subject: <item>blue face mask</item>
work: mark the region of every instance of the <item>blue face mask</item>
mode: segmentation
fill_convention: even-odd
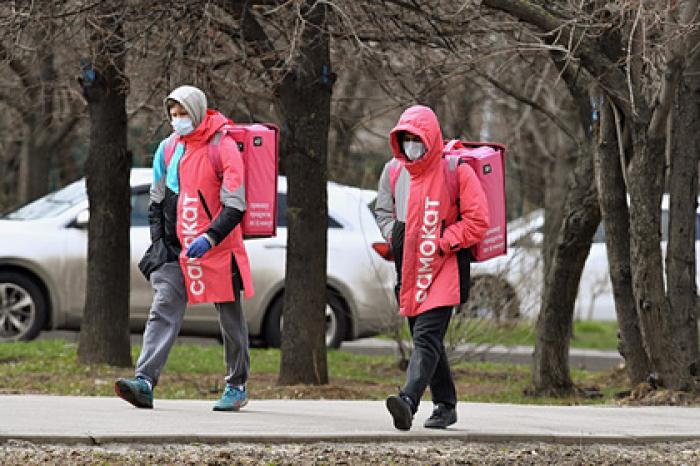
[[[178,117],[179,118],[173,118],[171,122],[173,128],[176,133],[181,136],[185,136],[193,132],[194,130],[193,124],[191,119],[186,117],[182,118]]]

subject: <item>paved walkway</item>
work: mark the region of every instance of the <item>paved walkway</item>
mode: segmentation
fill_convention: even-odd
[[[10,439],[57,443],[100,444],[112,442],[167,443],[215,443],[235,441],[268,442],[427,440],[436,438],[489,442],[516,441],[539,441],[578,444],[603,443],[640,443],[664,441],[700,440],[700,408],[658,407],[564,407],[470,403],[459,403],[459,421],[452,428],[441,431],[422,428],[422,423],[430,413],[430,403],[423,403],[416,417],[414,427],[410,432],[395,431],[382,401],[278,400],[253,400],[239,413],[221,413],[211,411],[212,402],[196,400],[156,400],[154,410],[137,410],[116,397],[66,397],[31,395],[0,395],[0,442]]]

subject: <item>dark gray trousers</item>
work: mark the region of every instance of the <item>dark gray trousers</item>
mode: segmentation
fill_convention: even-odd
[[[167,360],[170,351],[179,333],[187,305],[184,277],[178,262],[168,262],[152,273],[150,280],[155,293],[143,337],[143,345],[136,366],[136,376],[148,379],[155,386],[158,382],[161,371]],[[249,347],[247,323],[241,307],[240,291],[237,291],[235,301],[215,304],[219,316],[219,320],[224,346],[224,358],[227,370],[225,379],[228,384],[245,384],[248,378],[249,368]]]
[[[417,316],[408,318],[410,328],[413,339],[414,348],[409,361],[406,383],[400,393],[407,396],[413,401],[416,411],[426,387],[430,386],[433,404],[442,403],[452,407],[456,406],[456,392],[447,356],[443,342],[452,314],[452,307],[441,307],[424,312]]]

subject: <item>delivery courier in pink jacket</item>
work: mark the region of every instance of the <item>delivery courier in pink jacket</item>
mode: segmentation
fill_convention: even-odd
[[[204,120],[193,133],[177,138],[177,144],[183,144],[184,150],[179,163],[180,192],[177,209],[177,235],[183,247],[180,257],[180,263],[186,282],[189,303],[221,302],[234,301],[234,294],[230,271],[232,264],[231,257],[232,253],[238,267],[246,298],[253,297],[253,287],[249,264],[240,227],[233,228],[224,238],[213,238],[215,234],[211,227],[224,207],[221,196],[222,188],[227,192],[234,193],[243,185],[244,170],[241,155],[232,136],[224,136],[218,141],[222,165],[222,179],[219,179],[208,156],[208,144],[220,128],[234,123],[218,112],[208,109]],[[188,257],[186,253],[192,242],[205,233],[213,246],[203,257]]]
[[[455,388],[443,342],[452,314],[453,307],[465,299],[465,290],[459,287],[468,276],[469,261],[467,248],[481,240],[489,225],[487,202],[481,185],[470,165],[464,164],[457,166],[459,201],[449,192],[443,158],[443,140],[437,117],[429,107],[413,106],[405,111],[390,134],[390,143],[394,158],[388,162],[380,179],[376,208],[377,220],[383,234],[391,244],[394,252],[398,277],[397,292],[401,315],[407,316],[414,347],[407,370],[406,382],[397,395],[388,396],[386,406],[397,429],[409,430],[425,389],[430,386],[434,410],[423,425],[428,428],[444,428],[457,422]],[[390,175],[399,177],[390,181]]]
[[[149,217],[151,245],[138,266],[152,286],[154,295],[143,337],[143,343],[133,378],[119,378],[114,385],[116,394],[138,408],[152,408],[155,388],[180,330],[189,303],[213,303],[218,313],[226,367],[225,388],[221,397],[212,408],[217,411],[238,411],[248,402],[247,382],[249,369],[248,328],[241,304],[241,292],[247,297],[254,295],[251,274],[240,225],[246,210],[244,164],[236,143],[222,128],[233,123],[217,111],[208,109],[206,95],[196,87],[185,85],[174,89],[164,100],[165,113],[174,132],[159,144],[153,159],[153,181],[150,192]],[[213,159],[212,145],[216,145],[217,164]]]
[[[386,164],[380,183],[376,210],[378,222],[385,238],[403,252],[398,259],[400,280],[399,302],[401,315],[409,317],[439,307],[457,305],[466,298],[464,287],[468,285],[468,258],[459,265],[458,252],[478,242],[486,232],[489,223],[487,202],[480,183],[470,166],[461,163],[457,168],[459,195],[459,206],[450,197],[442,164],[443,140],[437,117],[429,107],[413,106],[405,111],[389,136],[394,159]],[[417,161],[410,161],[400,148],[400,135],[406,132],[414,134],[422,140],[427,150]],[[391,164],[400,164],[401,168],[393,190],[389,179]],[[399,234],[404,238],[395,238],[394,232]]]

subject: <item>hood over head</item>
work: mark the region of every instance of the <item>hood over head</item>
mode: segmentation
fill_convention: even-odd
[[[410,107],[403,112],[397,124],[390,132],[390,143],[394,157],[406,165],[407,170],[413,174],[418,174],[439,161],[442,156],[444,144],[440,127],[437,117],[431,108],[421,105],[416,105]],[[426,147],[426,153],[419,159],[411,162],[404,153],[400,136],[403,132],[408,132],[418,136]]]
[[[207,108],[207,98],[203,91],[193,86],[185,85],[177,88],[170,93],[164,100],[164,106],[168,121],[171,120],[167,104],[168,100],[173,100],[179,103],[187,112],[192,120],[193,126],[195,129],[201,124],[205,117]]]

